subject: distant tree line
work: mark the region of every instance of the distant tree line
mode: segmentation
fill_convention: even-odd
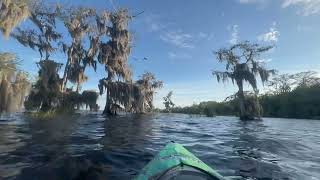
[[[257,97],[262,109],[262,116],[267,117],[292,118],[320,119],[320,77],[316,72],[309,71],[293,74],[282,74],[273,76],[271,80],[267,82],[268,91],[265,93]],[[185,107],[175,107],[170,110],[173,113],[198,114],[205,115],[210,117],[224,115],[239,116],[239,98],[235,95],[234,95],[227,98],[222,102],[209,101]],[[245,92],[246,96],[250,96],[251,92]]]
[[[264,111],[264,115],[270,117],[277,117],[300,118],[305,118],[320,119],[320,77],[318,73],[313,71],[307,71],[294,74],[284,74],[276,76],[270,81],[268,85],[271,89],[270,91],[260,97],[260,101]]]

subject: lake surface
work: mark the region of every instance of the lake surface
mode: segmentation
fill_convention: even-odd
[[[0,121],[0,179],[86,179],[131,179],[141,170],[166,143],[174,141],[182,144],[206,163],[218,170],[222,174],[228,176],[241,176],[245,179],[320,179],[320,121],[314,120],[302,120],[265,118],[261,121],[242,122],[234,117],[219,117],[211,118],[178,114],[131,115],[108,118],[98,114],[84,114],[71,117],[63,117],[52,120],[36,120],[21,114],[17,114],[9,116],[1,116]]]

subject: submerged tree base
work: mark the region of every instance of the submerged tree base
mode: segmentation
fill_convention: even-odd
[[[50,110],[48,111],[41,111],[35,112],[37,111],[32,112],[28,111],[30,112],[24,112],[27,114],[31,117],[37,119],[46,119],[47,121],[47,119],[51,120],[49,119],[54,119],[60,116],[69,115],[71,115],[78,114],[74,112],[76,111],[57,110]]]
[[[240,116],[240,118],[239,116],[240,120],[245,121],[249,121],[258,120],[262,120],[262,118],[260,117],[246,116]]]
[[[116,110],[115,112],[110,111],[112,110],[106,109],[105,109],[102,114],[105,115],[112,116],[116,116],[117,114]]]
[[[49,111],[45,112],[25,112],[27,115],[33,118],[38,119],[52,119],[56,117],[57,115],[58,114],[54,111]]]

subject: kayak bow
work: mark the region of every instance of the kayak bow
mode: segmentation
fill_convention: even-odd
[[[141,172],[134,180],[167,180],[176,179],[176,180],[180,179],[207,180],[205,179],[212,180],[224,180],[226,179],[213,169],[207,165],[186,149],[181,145],[177,143],[168,143],[164,149],[160,151],[158,155],[150,162],[145,166]]]

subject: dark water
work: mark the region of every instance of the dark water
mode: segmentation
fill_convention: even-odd
[[[209,118],[185,115],[168,115],[164,114],[108,118],[95,114],[89,114],[52,120],[36,120],[18,113],[9,117],[1,116],[0,125],[0,179],[89,179],[130,179],[135,176],[144,165],[168,142],[173,140],[182,144],[201,159],[224,175],[231,176],[241,176],[247,179],[320,179],[320,121],[310,120],[276,119],[266,118],[262,121],[252,122],[242,122],[233,117],[223,117]]]

